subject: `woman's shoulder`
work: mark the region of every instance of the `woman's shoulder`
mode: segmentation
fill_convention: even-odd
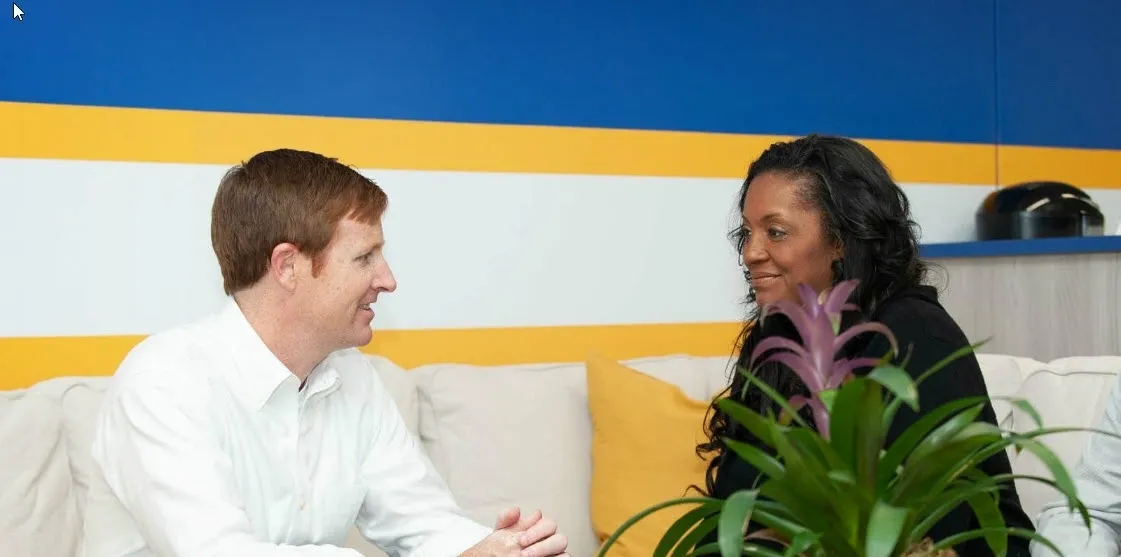
[[[926,284],[907,288],[893,296],[877,309],[872,320],[881,323],[890,329],[896,337],[912,339],[923,339],[930,337],[956,344],[968,342],[963,331],[946,309],[941,305],[935,288]]]

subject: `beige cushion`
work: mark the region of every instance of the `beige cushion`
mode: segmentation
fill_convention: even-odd
[[[110,377],[64,377],[41,382],[34,387],[34,391],[59,401],[63,414],[65,435],[70,461],[70,469],[76,486],[75,495],[79,511],[84,516],[87,496],[91,480],[91,475],[97,473],[91,454],[91,449],[97,414],[106,389],[110,381]]]
[[[419,393],[420,437],[433,461],[470,517],[489,525],[504,507],[516,505],[528,510],[538,509],[555,518],[570,540],[569,551],[574,556],[592,556],[598,546],[590,521],[591,448],[591,426],[588,408],[585,368],[583,362],[484,367],[458,364],[430,365],[415,369]],[[727,372],[727,358],[698,358],[676,355],[625,361],[628,366],[680,386],[690,396],[702,398],[722,389]]]
[[[1026,378],[1018,396],[1031,402],[1041,416],[1044,427],[1098,427],[1109,393],[1121,368],[1121,358],[1067,358],[1048,363],[1045,368],[1037,370]],[[1073,471],[1088,435],[1079,431],[1045,436],[1038,439],[1056,454],[1069,471]],[[1042,505],[1058,496],[1052,488],[1036,482],[1018,481],[1017,488],[1024,508],[1030,517],[1036,517]],[[1030,452],[1024,451],[1012,462],[1015,473],[1052,477],[1045,465]],[[1030,416],[1018,409],[1013,409],[1013,430],[1021,432],[1037,428]]]
[[[1016,397],[1024,379],[1034,372],[1044,368],[1044,364],[1033,359],[1020,357],[979,353],[977,357],[983,376],[990,397]],[[1010,402],[1002,400],[994,400],[993,405],[998,423],[1005,427],[1010,427],[1012,416],[1012,406]]]
[[[70,556],[77,552],[81,525],[70,471],[67,446],[62,430],[63,424],[61,411],[56,401],[36,393],[25,392],[0,396],[0,444],[6,457],[0,459],[0,541],[4,557]]]
[[[415,382],[409,371],[405,370],[390,360],[380,355],[368,355],[380,379],[394,400],[405,422],[407,429],[415,434],[418,427],[418,397]]]

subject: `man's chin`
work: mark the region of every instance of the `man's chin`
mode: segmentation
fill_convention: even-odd
[[[352,338],[352,347],[362,347],[368,345],[372,341],[373,331],[368,327],[363,331],[357,331]]]

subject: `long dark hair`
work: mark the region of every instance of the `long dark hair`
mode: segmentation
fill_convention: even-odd
[[[901,291],[922,284],[928,269],[919,256],[917,224],[912,220],[908,199],[879,158],[864,145],[846,138],[810,135],[793,141],[773,144],[751,164],[739,195],[739,208],[742,212],[747,192],[754,179],[765,173],[779,173],[796,181],[801,187],[800,195],[822,215],[824,232],[843,247],[842,258],[833,264],[833,283],[858,278],[859,283],[849,300],[859,307],[858,315],[847,314],[843,320],[849,323],[872,316],[883,303]],[[730,385],[725,392],[739,398],[748,382],[737,368],[748,369],[750,355],[761,339],[774,333],[798,339],[788,320],[781,316],[766,319],[761,326],[756,327],[760,309],[755,302],[755,294],[749,289],[746,301],[750,309],[738,342],[739,352]],[[697,453],[702,457],[727,453],[722,437],[745,438],[748,434],[737,429],[726,414],[713,405],[709,408],[706,427],[709,439],[697,446]],[[805,387],[797,377],[775,362],[756,369],[757,377],[786,397],[806,393]],[[775,410],[772,401],[757,388],[750,388],[740,400],[756,411]],[[712,458],[708,465],[704,493],[715,495],[715,474],[723,458]],[[738,227],[729,234],[741,254],[744,240],[743,229]],[[750,281],[750,272],[744,266],[745,277]]]

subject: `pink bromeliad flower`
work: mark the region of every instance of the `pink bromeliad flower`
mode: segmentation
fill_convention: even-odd
[[[836,358],[837,352],[848,342],[860,334],[871,332],[879,332],[887,337],[894,353],[898,353],[897,341],[890,330],[881,323],[872,322],[860,323],[840,333],[841,313],[857,307],[846,302],[857,285],[856,280],[842,282],[818,295],[807,284],[799,284],[799,293],[802,301],[801,305],[785,300],[777,301],[763,308],[761,320],[772,314],[784,314],[790,319],[801,339],[801,344],[789,339],[776,336],[769,337],[760,342],[751,355],[752,368],[772,360],[785,365],[803,381],[810,393],[810,398],[799,395],[792,397],[788,402],[796,411],[809,404],[819,435],[829,438],[829,412],[822,395],[828,391],[836,391],[857,369],[876,366],[881,360],[877,358]],[[769,351],[776,351],[760,362],[760,358]]]

